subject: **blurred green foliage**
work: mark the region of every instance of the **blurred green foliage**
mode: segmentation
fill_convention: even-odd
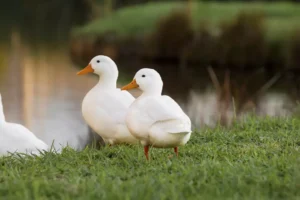
[[[300,61],[298,58],[299,41],[300,35],[294,32],[300,28],[300,5],[293,3],[285,3],[281,2],[273,3],[257,2],[247,3],[231,2],[227,3],[213,2],[191,2],[191,5],[184,2],[161,2],[159,3],[151,3],[123,8],[116,11],[109,16],[95,20],[85,26],[75,29],[74,34],[75,38],[78,36],[88,38],[93,35],[96,38],[102,38],[102,42],[119,44],[117,51],[123,49],[120,41],[131,41],[127,43],[123,42],[127,48],[136,47],[136,55],[142,57],[153,59],[171,59],[176,60],[184,54],[188,62],[201,63],[206,67],[208,65],[230,67],[242,69],[267,67],[284,69],[283,68],[300,66]],[[122,50],[120,54],[128,52]],[[110,41],[106,40],[109,35]],[[99,53],[101,50],[93,53]]]
[[[266,26],[267,39],[272,40],[286,37],[289,31],[293,30],[296,26],[300,26],[300,5],[293,3],[289,3],[279,2],[275,3],[255,2],[248,3],[232,2],[225,3],[215,2],[192,2],[190,13],[192,17],[192,22],[195,28],[197,28],[201,20],[209,23],[211,29],[217,30],[221,22],[228,20],[233,20],[241,11],[248,12],[254,11],[263,13]],[[80,35],[99,35],[108,32],[113,33],[119,36],[126,37],[134,35],[148,34],[154,31],[156,25],[161,18],[169,15],[173,10],[184,10],[187,6],[186,2],[160,2],[158,3],[149,3],[141,5],[127,7],[117,10],[107,17],[95,19],[90,23],[82,27],[75,29],[74,33]]]

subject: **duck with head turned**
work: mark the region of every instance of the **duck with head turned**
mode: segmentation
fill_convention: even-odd
[[[132,82],[122,88],[122,90],[127,90],[135,88],[140,88],[143,92],[141,96],[138,97],[130,107],[126,119],[126,123],[133,136],[140,140],[144,148],[144,152],[147,160],[149,159],[148,152],[150,146],[161,148],[174,148],[174,151],[178,157],[178,146],[186,144],[190,138],[191,134],[191,123],[190,119],[183,111],[177,103],[170,97],[162,94],[163,82],[159,73],[152,69],[144,68],[137,72]]]
[[[93,58],[90,62],[87,67],[77,73],[77,75],[81,75],[89,73],[94,73],[100,76],[99,81],[85,96],[82,103],[82,111],[83,117],[88,125],[99,135],[100,135],[106,144],[112,145],[124,143],[127,144],[134,144],[138,143],[138,140],[132,136],[127,127],[125,121],[126,114],[130,105],[136,99],[131,94],[126,91],[122,91],[117,87],[118,69],[114,61],[106,56],[100,55]]]
[[[4,156],[7,155],[11,153],[24,153],[30,155],[32,154],[39,155],[41,151],[45,151],[49,150],[49,148],[47,144],[46,144],[41,140],[36,137],[33,133],[23,126],[19,124],[12,123],[6,122],[5,117],[3,110],[2,99],[0,93],[0,156]]]

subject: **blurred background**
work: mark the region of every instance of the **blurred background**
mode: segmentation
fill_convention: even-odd
[[[236,120],[243,120],[246,115],[271,116],[291,116],[299,114],[300,82],[300,5],[295,1],[251,1],[168,0],[162,1],[150,0],[35,0],[28,1],[12,0],[2,2],[0,16],[1,28],[0,41],[0,91],[2,95],[7,120],[23,124],[50,145],[55,139],[55,146],[68,144],[79,150],[91,141],[91,136],[81,114],[81,103],[84,96],[96,83],[98,79],[95,75],[76,76],[76,72],[87,65],[91,58],[100,54],[109,55],[117,64],[120,70],[119,87],[131,81],[136,71],[144,67],[153,68],[160,72],[164,81],[164,93],[169,95],[179,102],[182,107],[191,118],[195,128],[212,127],[218,125],[229,126]]]

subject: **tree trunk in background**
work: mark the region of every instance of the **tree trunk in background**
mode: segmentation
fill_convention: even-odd
[[[104,3],[105,11],[105,15],[110,15],[112,13],[114,6],[114,0],[105,0]]]
[[[192,15],[192,8],[193,0],[187,0],[187,9],[186,7],[187,11],[186,9],[187,14],[191,19]]]

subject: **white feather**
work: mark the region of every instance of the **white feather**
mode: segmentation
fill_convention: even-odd
[[[4,117],[2,101],[1,100],[1,94],[0,96],[0,117],[0,131],[0,156],[7,155],[10,153],[19,153],[34,154],[39,155],[41,151],[45,150],[47,151],[49,147],[41,140],[36,137],[33,133],[23,126],[19,124],[11,123],[6,122]]]
[[[131,104],[135,99],[131,94],[126,91],[122,91],[116,87],[116,83],[118,75],[118,71],[117,67],[113,61],[109,58],[105,56],[97,56],[92,59],[90,63],[95,73],[100,76],[99,83],[95,87],[90,90],[84,98],[82,105],[82,110],[83,116],[88,125],[99,135],[102,137],[105,142],[110,144],[129,143],[136,143],[139,141],[133,137],[129,131],[125,123],[125,119],[128,109]]]
[[[143,91],[143,94],[131,105],[126,118],[127,125],[132,134],[140,140],[145,145],[151,145],[157,147],[174,147],[185,144],[189,140],[191,133],[191,122],[188,116],[183,111],[179,105],[170,97],[161,95],[162,86],[162,82],[159,74],[155,71],[147,69],[143,69],[138,71],[135,77],[137,83]]]

